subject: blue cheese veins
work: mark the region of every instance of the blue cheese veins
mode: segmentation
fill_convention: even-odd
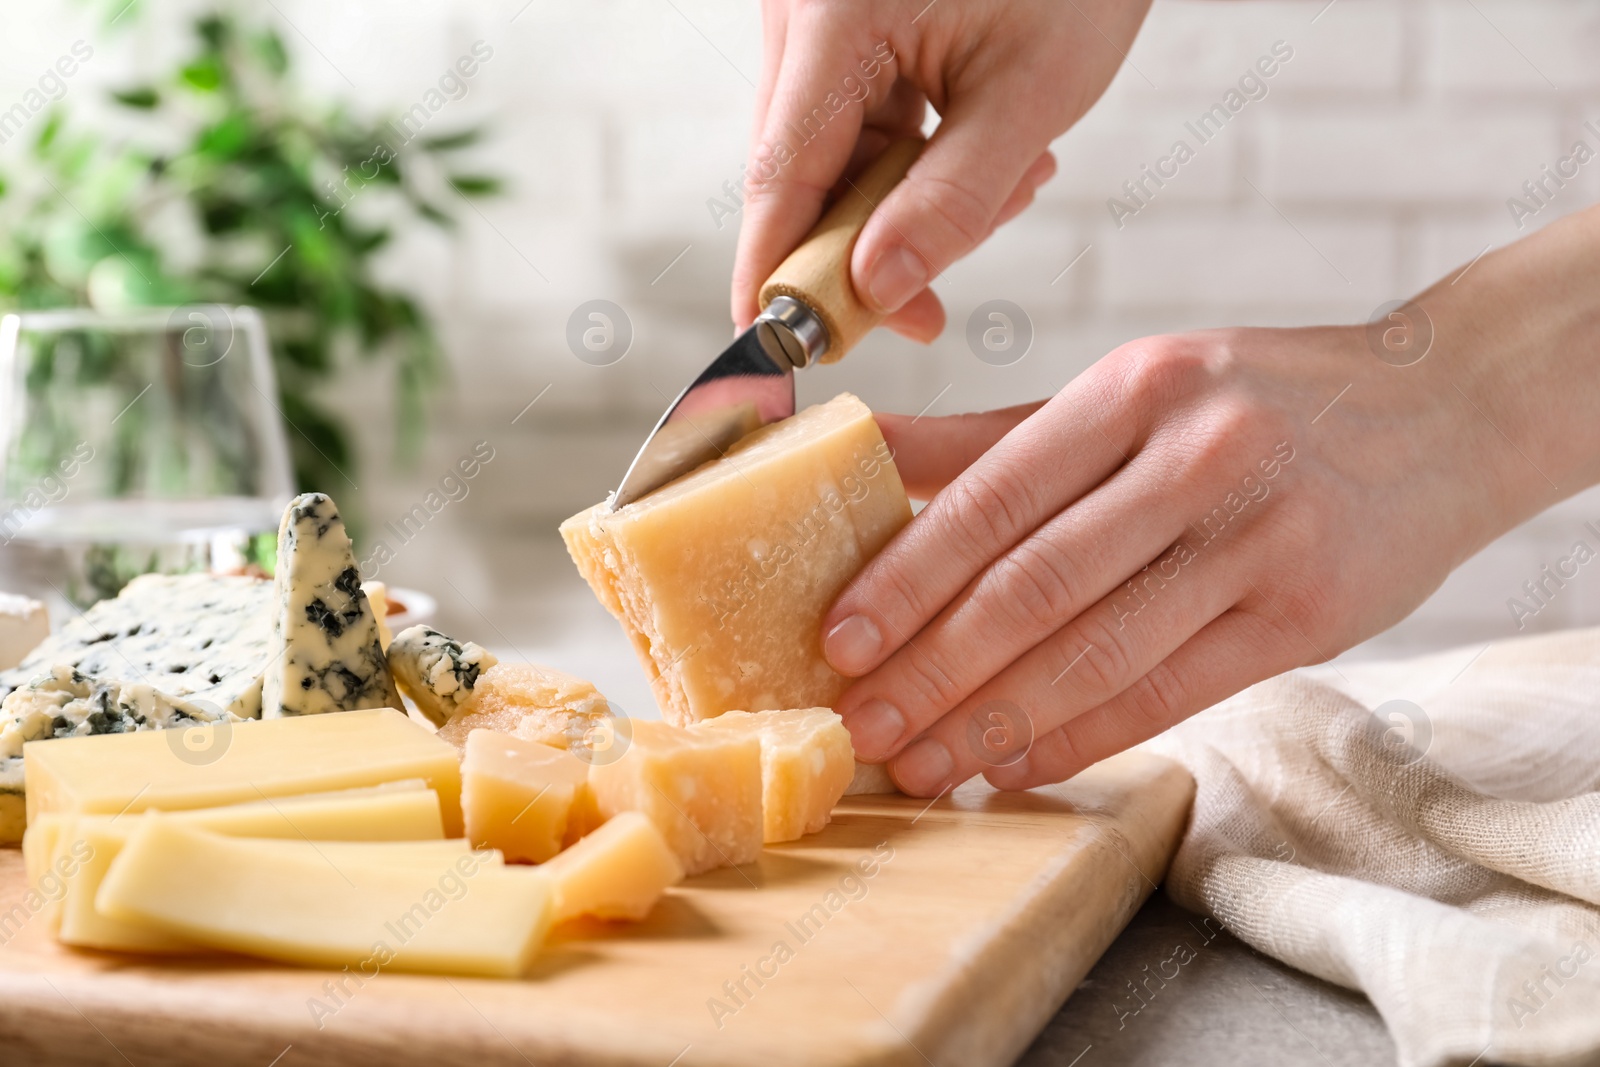
[[[388,661],[395,680],[426,717],[437,726],[443,726],[472,695],[480,674],[496,664],[498,659],[474,642],[461,643],[429,627],[418,625],[404,630],[393,639],[388,651]]]
[[[348,535],[332,500],[324,494],[302,494],[289,505],[280,527],[271,616],[272,636],[279,653],[266,669],[261,706],[263,718],[400,706],[400,700],[379,640],[379,630],[372,606],[363,591]]]

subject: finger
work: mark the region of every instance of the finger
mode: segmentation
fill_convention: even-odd
[[[1127,582],[1125,601],[1142,588],[1166,585],[1165,571],[1178,578],[1179,559],[1192,562],[1195,554],[1184,539],[1186,511],[1173,506],[1173,492],[1151,462],[1138,461],[1044,524],[986,569],[911,641],[844,693],[834,705],[852,734],[858,757],[871,762],[886,760],[975,692],[1042,641],[1078,640],[1086,624],[1079,618]],[[1119,632],[1131,616],[1125,604],[1116,615]],[[1069,686],[1045,696],[1052,702],[1071,695]],[[1088,707],[1110,695],[1098,692]],[[1123,532],[1107,538],[1106,530]]]
[[[928,343],[936,339],[943,329],[946,321],[945,310],[937,295],[930,289],[925,289],[899,310],[885,320],[884,325],[901,335],[918,342]]]
[[[902,789],[917,795],[931,795],[1022,756],[1030,739],[1048,734],[1127,689],[1179,649],[1191,637],[1238,602],[1246,585],[1230,547],[1233,537],[1184,556],[1166,556],[1172,578],[1162,578],[1155,567],[1136,576],[1135,591],[1120,588],[1024,655],[939,719],[890,763],[890,773]]]
[[[1134,448],[1141,421],[1130,416],[1110,420],[1102,432],[1099,423],[1115,392],[1115,376],[1081,375],[953,479],[850,583],[823,620],[824,653],[835,670],[854,677],[876,667],[924,625],[984,568],[1044,522],[1113,473]]]
[[[1003,72],[954,101],[924,152],[901,182],[878,206],[864,228],[852,256],[852,277],[858,296],[870,306],[885,313],[897,310],[992,231],[1003,206],[1052,136],[1044,119],[1014,105],[1028,90],[1020,74]]]
[[[862,62],[873,62],[871,45],[840,45],[862,37],[828,5],[811,5],[790,12],[782,59],[760,134],[756,137],[746,175],[746,199],[733,279],[733,316],[740,329],[746,328],[758,312],[757,299],[760,286],[818,219],[826,196],[845,171],[862,128],[864,103],[840,94],[848,78],[858,94],[887,93],[891,72],[878,65],[875,79],[863,78]],[[835,113],[829,105],[843,103]]]
[[[1054,176],[1057,166],[1054,156],[1047,152],[1040,156],[1024,175],[1001,209],[995,221],[995,229],[1010,221],[1032,204],[1038,188]]]
[[[889,86],[887,91],[869,96],[864,116],[864,128],[880,132],[885,140],[867,157],[856,161],[859,167],[874,157],[887,140],[920,132],[926,116],[927,102],[925,94],[913,83],[903,78],[897,78]]]
[[[1096,762],[1161,733],[1177,723],[1255,683],[1303,664],[1305,659],[1270,615],[1236,607],[1217,618],[1126,690],[1101,705],[1038,737],[1022,758],[1008,766],[988,769],[984,776],[999,789],[1023,789],[1063,781]]]
[[[942,416],[910,416],[882,413],[874,414],[908,494],[917,499],[930,499],[1016,426],[1043,406],[1044,400],[993,411]]]
[[[753,144],[757,142],[764,127],[773,90],[781,65],[788,22],[788,5],[786,0],[763,0],[762,9],[763,52],[761,73],[751,120],[750,139]]]

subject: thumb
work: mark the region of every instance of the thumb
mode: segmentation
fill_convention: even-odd
[[[929,500],[959,475],[1010,431],[1043,406],[1044,400],[987,412],[929,417],[873,413],[908,493],[914,499]]]
[[[882,200],[864,228],[852,255],[852,282],[862,300],[884,315],[897,311],[931,283],[944,270],[990,235],[1009,199],[1031,167],[1049,147],[1050,131],[1025,119],[1019,128],[1016,106],[1005,107],[1013,87],[991,83],[951,107],[922,154],[902,182]]]

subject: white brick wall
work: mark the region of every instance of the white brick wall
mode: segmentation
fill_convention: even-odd
[[[946,336],[926,350],[888,335],[872,338],[841,365],[807,373],[800,388],[812,400],[847,387],[882,409],[938,413],[1017,402],[1051,392],[1115,345],[1148,333],[1227,324],[1355,321],[1518,234],[1504,200],[1566,150],[1585,119],[1600,119],[1600,5],[1587,0],[1308,0],[1159,0],[1107,97],[1056,146],[1062,169],[1031,210],[938,282],[952,317]],[[726,291],[737,221],[717,229],[704,205],[741,164],[760,59],[758,6],[751,0],[593,0],[577,3],[278,0],[295,28],[284,31],[312,82],[375,109],[408,106],[475,38],[490,41],[496,54],[448,122],[488,117],[500,133],[478,161],[510,178],[513,195],[466,216],[460,245],[429,238],[401,242],[390,270],[423,288],[450,344],[458,386],[440,397],[433,447],[414,473],[396,472],[366,502],[378,517],[405,504],[470,440],[489,435],[500,450],[491,491],[477,491],[436,537],[508,530],[549,552],[550,523],[606,491],[664,400],[729,337]],[[1531,524],[1462,569],[1437,599],[1379,645],[1389,648],[1508,632],[1507,596],[1569,545],[1582,518],[1600,518],[1600,498],[1590,497]],[[1295,53],[1252,102],[1120,230],[1106,204],[1280,39]],[[1017,301],[1035,319],[1036,344],[1021,364],[997,369],[974,359],[962,340],[967,315],[993,296]],[[625,306],[637,332],[631,354],[612,368],[587,367],[565,350],[564,325],[574,306],[600,296]],[[72,39],[66,16],[18,13],[30,31],[0,43],[0,92],[57,53],[53,38]],[[352,375],[346,390],[374,428],[365,445],[373,471],[387,465],[385,394]],[[1600,621],[1600,591],[1570,586],[1536,625]],[[1539,225],[1600,198],[1598,163],[1534,220]],[[143,30],[150,53],[171,51],[170,34]],[[423,580],[432,561],[413,557],[397,566]],[[550,392],[514,425],[510,420],[548,384]]]

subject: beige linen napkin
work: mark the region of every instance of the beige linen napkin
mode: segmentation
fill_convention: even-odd
[[[1213,916],[1258,950],[1331,982],[1366,993],[1390,1027],[1405,1067],[1505,1063],[1535,1065],[1600,1064],[1600,763],[1600,629],[1521,639],[1396,663],[1314,668],[1267,681],[1198,716],[1148,745],[1187,764],[1199,783],[1190,827],[1168,875],[1167,890],[1178,904]]]

